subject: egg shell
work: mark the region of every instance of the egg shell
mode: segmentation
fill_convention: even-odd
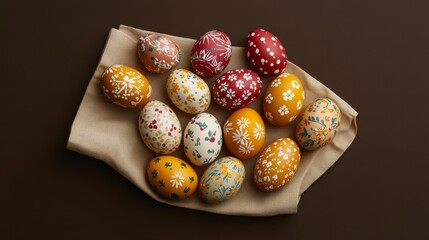
[[[102,73],[101,78],[101,85],[102,91],[107,98],[115,104],[122,107],[127,108],[137,108],[145,105],[149,100],[152,93],[152,90],[149,82],[145,76],[135,69],[128,66],[122,65],[115,65],[108,68]]]
[[[223,138],[222,137],[222,131],[219,123],[215,117],[211,114],[207,113],[200,113],[192,118],[187,125],[184,132],[184,136],[183,140],[184,146],[184,150],[185,154],[190,161],[194,164],[198,166],[206,165],[212,162],[216,159],[220,152],[222,145]]]
[[[149,149],[159,154],[169,154],[175,151],[180,146],[182,135],[181,126],[178,118],[171,108],[162,102],[156,100],[148,102],[145,107],[141,110],[138,121],[140,134],[143,141]]]
[[[204,80],[192,72],[185,69],[175,69],[169,76],[167,80],[166,87],[167,93],[169,97],[175,106],[185,112],[191,114],[197,114],[206,111],[210,105],[211,100],[211,96],[210,89]]]
[[[262,152],[255,164],[254,169],[254,181],[260,190],[267,192],[277,191],[287,184],[294,176],[300,162],[300,150],[295,141],[289,138],[280,138],[268,145]]]
[[[191,166],[181,159],[173,156],[166,155],[164,156],[159,156],[149,161],[147,167],[147,175],[150,185],[159,193],[165,197],[175,200],[186,198],[192,195],[198,187],[198,177],[195,171]]]
[[[138,41],[138,55],[140,60],[144,66],[147,70],[153,73],[162,73],[168,71],[174,67],[180,62],[181,56],[180,50],[178,46],[172,39],[167,36],[162,35],[157,33],[149,33],[140,37]]]
[[[234,157],[227,156],[217,160],[210,165],[206,170],[201,177],[199,184],[199,192],[200,198],[204,201],[208,203],[217,203],[226,201],[232,198],[240,189],[244,181],[245,177],[245,168],[242,162],[238,159]]]
[[[282,73],[286,67],[287,61],[286,51],[280,40],[273,34],[263,29],[255,29],[248,34],[246,46],[246,55],[248,62],[252,67],[256,71],[261,74],[270,76],[277,75]]]
[[[195,43],[191,51],[191,63],[192,67],[197,74],[203,77],[211,77],[216,75],[223,71],[228,64],[230,60],[232,51],[231,43],[229,38],[227,34],[221,31],[213,30],[206,33],[199,38]]]
[[[303,111],[295,130],[295,138],[301,147],[308,150],[315,150],[329,144],[335,137],[341,122],[341,111],[335,102],[328,98],[319,98],[307,106]]]
[[[223,126],[223,134],[225,143],[229,151],[235,156],[242,160],[245,160],[254,157],[262,148],[265,140],[266,134],[265,124],[259,114],[254,110],[250,108],[244,108],[237,110],[228,117]]]
[[[293,74],[289,73],[283,73],[276,78],[270,83],[266,89],[263,100],[263,110],[266,117],[268,121],[272,124],[276,126],[283,126],[288,124],[295,120],[298,115],[302,111],[305,98],[304,88],[301,82],[297,76]]]
[[[256,73],[249,69],[235,69],[237,70],[232,70],[225,73],[218,79],[215,82],[213,86],[213,98],[215,103],[219,106],[227,110],[233,110],[241,108],[246,106],[252,102],[256,97],[258,97],[261,91],[261,87],[262,83],[259,76]]]

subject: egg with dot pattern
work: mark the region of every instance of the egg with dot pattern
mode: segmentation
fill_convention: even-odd
[[[299,148],[296,142],[289,138],[280,138],[271,143],[263,150],[254,166],[254,181],[259,189],[266,192],[270,192],[279,190],[289,182],[290,182],[297,170],[301,157]]]
[[[198,177],[195,171],[191,166],[181,159],[173,156],[166,155],[164,156],[159,156],[149,161],[147,167],[147,177],[152,188],[156,190],[158,193],[167,198],[175,200],[186,198],[192,195],[198,187]]]

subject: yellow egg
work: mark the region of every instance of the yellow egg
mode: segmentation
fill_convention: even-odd
[[[146,77],[135,69],[124,65],[116,65],[108,68],[104,71],[101,77],[101,82],[102,90],[105,96],[115,104],[125,108],[137,108],[143,106],[148,102],[151,95],[152,90],[148,80],[147,81]]]
[[[273,80],[268,86],[265,92],[263,100],[263,110],[266,117],[268,121],[272,124],[276,126],[283,126],[288,124],[294,120],[299,114],[302,109],[304,102],[305,97],[304,90],[302,84],[296,75],[288,73],[283,73]]]
[[[300,150],[297,143],[293,140],[289,138],[280,138],[271,143],[264,149],[255,163],[254,170],[254,181],[259,189],[266,192],[270,192],[278,190],[287,184],[293,177],[300,162]]]
[[[319,98],[307,106],[301,115],[295,131],[295,138],[300,146],[308,150],[315,150],[324,146],[330,143],[336,135],[341,123],[341,111],[334,101],[328,98]]]
[[[242,160],[245,160],[253,157],[260,151],[263,146],[265,140],[266,132],[264,123],[262,119],[258,113],[254,110],[250,108],[243,108],[238,110],[231,114],[225,122],[223,127],[223,131],[225,143],[229,151],[235,156]]]
[[[165,197],[176,200],[186,198],[192,195],[198,187],[198,177],[194,169],[184,161],[174,156],[164,155],[166,156],[159,156],[148,162],[147,169],[147,177],[152,187],[159,193]]]

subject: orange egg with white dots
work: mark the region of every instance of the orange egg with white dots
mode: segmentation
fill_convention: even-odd
[[[266,192],[270,192],[279,190],[291,181],[297,170],[301,157],[298,145],[295,141],[289,138],[280,138],[271,143],[263,150],[254,166],[254,181],[259,189]]]

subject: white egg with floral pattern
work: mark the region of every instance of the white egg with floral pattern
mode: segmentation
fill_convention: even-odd
[[[245,177],[245,168],[242,162],[238,159],[234,157],[228,156],[219,159],[212,163],[206,170],[200,179],[199,186],[199,195],[202,200],[207,203],[217,203],[226,201],[230,199],[237,194],[241,187],[244,181]]]
[[[188,70],[184,69],[175,69],[169,76],[167,80],[166,87],[167,93],[169,97],[175,106],[181,110],[187,113],[192,114],[197,114],[206,111],[210,105],[211,100],[211,96],[210,89],[204,80],[192,72]]]
[[[215,160],[218,156],[220,152],[222,145],[222,131],[219,123],[215,117],[211,114],[207,113],[200,113],[192,118],[187,125],[184,132],[184,136],[183,141],[185,154],[190,161],[195,165],[200,166],[209,164]]]

